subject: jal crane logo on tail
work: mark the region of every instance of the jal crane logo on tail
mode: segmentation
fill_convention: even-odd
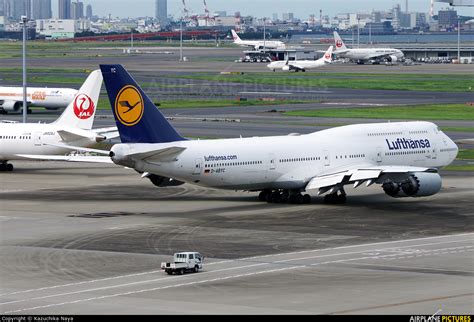
[[[138,123],[141,119],[143,115],[144,111],[144,104],[143,99],[138,89],[131,85],[127,85],[121,89],[118,95],[115,102],[115,113],[118,119],[123,125],[128,126],[132,126]]]
[[[325,53],[325,58],[328,59],[332,56],[328,53],[326,55]]]
[[[93,101],[88,95],[84,94],[78,94],[74,100],[74,105],[73,107],[74,113],[79,119],[83,119],[84,120],[89,118],[93,115],[95,110],[95,106]]]
[[[342,47],[343,43],[342,44],[342,40],[337,40],[336,43],[336,47],[338,48]]]

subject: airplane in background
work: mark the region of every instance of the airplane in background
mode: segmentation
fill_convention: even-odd
[[[7,161],[25,159],[42,160],[46,155],[50,159],[54,159],[54,155],[63,155],[70,152],[78,147],[82,148],[92,146],[99,142],[118,135],[116,127],[97,129],[92,128],[103,78],[99,69],[90,74],[71,102],[57,120],[51,124],[32,123],[0,122],[0,171],[12,171],[14,166]]]
[[[312,69],[322,67],[332,62],[332,58],[333,46],[330,46],[327,50],[322,57],[316,60],[300,60],[288,61],[290,60],[284,61],[274,61],[267,65],[268,68],[274,71],[277,69],[281,69],[284,71],[288,71],[295,70],[295,72],[301,71],[304,72],[308,69]]]
[[[235,31],[235,30],[232,29],[231,31],[234,42],[234,44],[245,47],[252,47],[256,50],[267,49],[271,49],[286,48],[286,44],[281,41],[261,40],[242,40]]]
[[[441,178],[436,168],[448,165],[455,159],[458,149],[455,143],[434,124],[429,122],[401,122],[351,125],[332,128],[304,135],[297,135],[204,140],[187,140],[177,132],[129,74],[121,65],[100,65],[114,116],[122,143],[113,145],[108,155],[115,164],[134,169],[158,186],[177,185],[185,182],[208,187],[237,190],[260,191],[259,199],[271,202],[308,203],[311,199],[310,195],[301,192],[315,190],[317,195],[326,194],[324,200],[329,203],[341,203],[346,201],[345,185],[351,185],[355,188],[364,183],[368,186],[375,183],[380,184],[385,193],[393,197],[421,197],[436,194],[441,188]]]
[[[67,107],[74,98],[78,91],[76,89],[66,88],[51,88],[27,87],[27,107],[43,107],[49,110],[55,110]],[[6,114],[13,112],[20,112],[23,104],[23,87],[0,87],[0,113]]]
[[[371,60],[380,61],[386,61],[394,63],[404,57],[402,50],[391,48],[357,48],[351,49],[347,48],[345,44],[342,39],[336,31],[334,31],[335,50],[334,54],[342,58],[347,58],[351,60],[356,61],[358,64],[362,64],[367,61]]]

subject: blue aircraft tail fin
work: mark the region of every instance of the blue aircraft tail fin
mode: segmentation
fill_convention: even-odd
[[[122,143],[164,143],[185,140],[173,127],[131,76],[122,65],[100,65],[105,85]]]

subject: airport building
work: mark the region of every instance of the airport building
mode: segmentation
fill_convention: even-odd
[[[46,39],[55,39],[74,38],[75,33],[90,30],[91,26],[91,22],[89,20],[83,19],[76,20],[72,19],[47,19],[43,20],[36,20],[36,31],[38,34],[46,37]]]

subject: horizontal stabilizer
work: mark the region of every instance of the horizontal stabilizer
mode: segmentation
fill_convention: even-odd
[[[178,155],[187,148],[181,147],[169,147],[167,148],[159,149],[143,152],[131,154],[129,156],[130,158],[142,160],[150,162],[157,161],[171,161],[175,159],[177,155]]]
[[[117,127],[116,126],[112,127],[102,128],[96,128],[91,130],[101,136],[103,136],[107,139],[111,139],[119,137],[119,133]]]
[[[82,139],[89,138],[90,134],[86,136],[84,132],[80,131],[77,132],[69,130],[58,130],[57,132],[60,136],[62,140],[66,142],[77,141]]]

